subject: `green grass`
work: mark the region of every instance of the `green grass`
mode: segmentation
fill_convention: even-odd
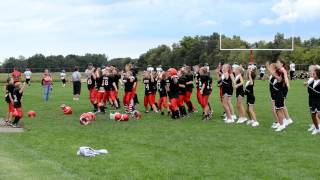
[[[172,121],[169,117],[151,113],[143,115],[142,121],[131,121],[123,123],[108,120],[107,115],[99,115],[96,122],[88,126],[80,126],[79,121],[80,114],[91,110],[85,85],[83,85],[83,93],[79,102],[72,101],[72,91],[70,83],[64,90],[56,83],[50,100],[47,104],[42,101],[42,88],[37,82],[25,91],[23,105],[25,113],[31,109],[36,110],[37,116],[34,120],[24,116],[25,127],[31,130],[18,134],[0,134],[0,179],[318,179],[320,175],[318,170],[320,157],[319,150],[319,137],[312,136],[306,130],[310,121],[307,104],[307,93],[302,81],[296,81],[292,83],[287,104],[291,115],[296,122],[282,133],[275,133],[270,127],[273,120],[270,108],[268,86],[266,81],[257,81],[255,85],[257,118],[261,126],[255,129],[244,125],[227,125],[223,123],[220,117],[223,111],[218,100],[218,87],[214,89],[213,95],[210,101],[213,105],[215,112],[213,121],[207,122],[202,122],[200,113],[193,114],[187,119]],[[93,158],[78,157],[75,152],[81,146],[90,146],[97,149],[104,148],[109,150],[110,154],[100,156]],[[63,102],[73,107],[74,113],[70,116],[64,116],[60,111],[59,106]],[[6,112],[6,103],[2,100],[0,113],[4,116]],[[139,94],[140,103],[143,99],[142,85]],[[144,107],[140,106],[141,112]]]

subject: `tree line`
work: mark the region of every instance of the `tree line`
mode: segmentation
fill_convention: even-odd
[[[60,71],[62,68],[68,71],[72,71],[74,66],[78,66],[83,70],[90,62],[95,66],[110,65],[114,65],[122,69],[126,63],[135,63],[137,67],[142,69],[150,65],[156,66],[160,64],[165,67],[177,67],[184,64],[191,65],[207,63],[212,66],[215,66],[222,61],[231,63],[236,62],[243,64],[248,64],[250,57],[250,52],[246,51],[220,51],[220,37],[218,33],[214,33],[208,36],[183,37],[179,42],[172,44],[172,46],[164,45],[160,45],[149,50],[136,59],[128,58],[120,58],[110,59],[104,54],[87,54],[83,56],[75,55],[70,55],[64,56],[60,55],[54,56],[45,56],[41,54],[37,54],[28,58],[21,56],[17,58],[12,57],[5,60],[1,66],[2,72],[6,71],[10,71],[15,67],[21,70],[31,68],[34,72],[41,71],[46,68],[52,71]],[[280,57],[288,61],[293,61],[297,64],[320,64],[320,38],[311,38],[307,40],[303,40],[299,37],[294,37],[295,49],[293,52],[283,51],[254,51],[254,59],[257,64],[263,64],[267,61],[273,61]],[[223,48],[263,48],[274,49],[291,48],[291,38],[284,38],[284,34],[278,33],[274,36],[274,40],[269,42],[264,41],[260,41],[253,43],[249,43],[237,36],[230,37],[222,36],[223,40]]]

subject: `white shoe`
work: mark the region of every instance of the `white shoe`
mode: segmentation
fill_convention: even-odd
[[[259,126],[259,122],[255,121],[253,121],[251,125],[252,127],[256,127]]]
[[[286,122],[287,126],[293,123],[293,120],[290,118],[286,120]]]
[[[236,115],[232,115],[232,119],[235,120],[237,119]]]
[[[240,117],[237,122],[237,124],[241,124],[247,121],[249,119]]]
[[[273,129],[277,129],[280,125],[279,123],[274,122],[271,128]]]
[[[246,124],[248,125],[252,125],[253,121],[254,120],[248,120]]]
[[[226,117],[222,119],[224,120],[222,121],[227,121],[227,117]]]
[[[232,119],[229,119],[225,121],[225,123],[230,124],[236,122]]]
[[[311,134],[314,135],[320,134],[320,129],[314,129]]]
[[[279,126],[278,127],[275,131],[278,132],[280,132],[286,128],[285,124]]]
[[[311,127],[308,129],[308,132],[312,132],[315,128],[315,125],[313,124],[309,126]]]

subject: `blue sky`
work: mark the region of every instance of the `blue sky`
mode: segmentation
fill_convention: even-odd
[[[42,53],[46,55],[68,54],[103,53],[111,58],[120,57],[131,57],[135,58],[149,49],[161,44],[169,45],[180,40],[183,36],[208,35],[215,31],[229,35],[240,35],[249,41],[264,40],[271,40],[275,32],[283,32],[287,36],[291,36],[292,32],[304,38],[319,37],[320,0],[238,0],[145,0],[11,0],[0,2],[0,61],[12,56],[17,57],[21,55],[28,57],[36,53]]]

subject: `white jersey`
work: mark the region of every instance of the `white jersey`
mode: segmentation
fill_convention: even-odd
[[[31,79],[32,72],[28,70],[29,71],[25,71],[24,74],[26,79]]]
[[[63,80],[66,78],[66,73],[62,72],[60,74],[60,79]]]
[[[295,71],[296,69],[295,70],[295,65],[296,64],[292,63],[290,65],[290,71]]]
[[[232,70],[233,72],[239,67],[241,67],[237,64],[233,64],[232,66]]]
[[[265,74],[266,70],[266,68],[264,67],[260,67],[260,72],[261,74]]]

